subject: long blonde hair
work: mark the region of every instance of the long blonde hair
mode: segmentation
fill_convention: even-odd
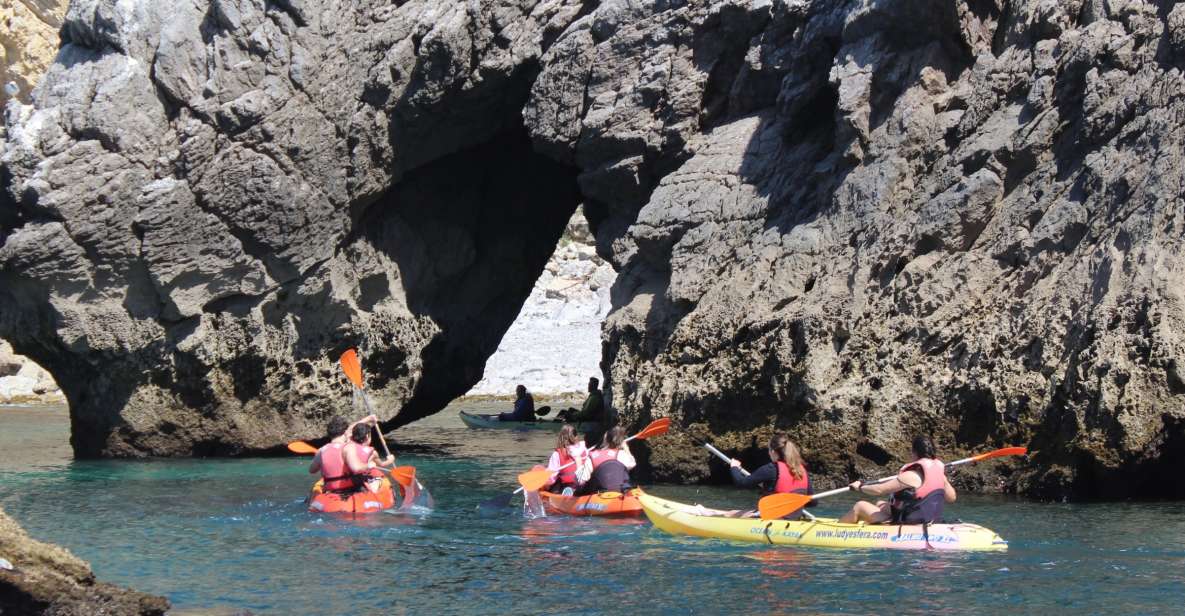
[[[565,424],[559,433],[557,441],[557,449],[563,449],[580,441],[574,426],[570,424]]]
[[[795,479],[802,479],[805,475],[805,468],[801,453],[799,449],[793,441],[791,441],[787,434],[779,432],[774,434],[771,438],[769,445],[769,450],[776,453],[782,462],[786,464]]]

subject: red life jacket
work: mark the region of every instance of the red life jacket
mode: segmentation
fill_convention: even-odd
[[[945,500],[945,475],[944,464],[937,459],[922,458],[901,467],[899,474],[908,470],[916,472],[921,475],[922,483],[918,488],[910,488],[894,493],[891,500],[893,523],[931,523],[941,519]]]
[[[566,446],[555,449],[559,457],[559,461],[561,468],[558,472],[556,481],[561,484],[570,485],[575,485],[578,483],[577,474],[577,465],[574,459],[568,451]]]
[[[355,486],[344,460],[343,445],[331,442],[319,449],[321,473],[324,491],[339,491],[350,490]]]
[[[787,464],[781,460],[776,463],[777,469],[777,481],[774,487],[773,493],[788,493],[809,494],[809,476],[804,466],[802,469],[803,475],[801,479],[795,478]]]
[[[618,449],[596,449],[591,452],[590,456],[592,463],[593,470],[595,471],[598,466],[610,460],[617,460]]]
[[[365,465],[370,458],[370,454],[375,450],[371,447],[352,442],[343,447],[343,463],[346,473],[352,475],[363,476],[369,474],[369,469],[364,468],[362,471],[355,472],[348,468],[348,464],[345,463],[345,448],[350,447],[354,448],[356,452],[356,457]]]

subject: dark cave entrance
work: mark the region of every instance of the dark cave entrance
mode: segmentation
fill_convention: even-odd
[[[417,355],[420,377],[395,419],[384,427],[393,428],[438,412],[481,380],[485,364],[517,317],[552,255],[581,199],[576,181],[577,170],[534,152],[528,133],[519,121],[482,144],[447,155],[411,171],[361,215],[349,243],[366,245],[387,256],[398,268],[408,311],[428,318],[441,329]],[[371,347],[368,359],[376,388],[402,376],[411,360],[404,349],[381,341]],[[364,274],[359,279],[360,307],[372,307],[391,292],[384,277]]]

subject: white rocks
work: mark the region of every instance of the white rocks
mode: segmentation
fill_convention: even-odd
[[[588,227],[579,211],[569,223],[568,229],[517,318],[503,338],[496,352],[487,362],[482,380],[470,391],[469,395],[511,396],[517,384],[522,383],[534,394],[555,395],[584,392],[589,377],[603,378],[599,365],[601,357],[601,325],[610,308],[609,291],[617,275],[611,266],[596,256],[594,246],[568,238],[591,238],[580,230]]]
[[[65,398],[51,375],[33,361],[14,353],[8,342],[0,341],[0,404],[59,403],[65,402]]]

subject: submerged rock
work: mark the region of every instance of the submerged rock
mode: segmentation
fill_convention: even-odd
[[[0,614],[50,614],[58,616],[90,616],[98,614],[140,615],[145,616],[163,615],[170,607],[168,599],[97,581],[88,564],[61,547],[32,539],[13,519],[0,510],[0,554],[9,566],[0,566]]]
[[[347,345],[360,345],[389,428],[432,412],[473,385],[536,282],[575,204],[584,203],[600,256],[619,270],[602,336],[609,400],[631,422],[672,415],[685,428],[652,442],[648,460],[658,478],[697,479],[719,471],[689,438],[693,434],[760,459],[761,440],[783,428],[801,443],[820,484],[882,474],[904,460],[910,434],[932,433],[947,457],[1007,444],[1029,444],[1033,460],[962,473],[973,486],[1077,497],[1185,496],[1174,474],[1185,453],[1185,212],[1182,208],[1185,40],[1182,7],[1131,0],[941,2],[934,0],[439,3],[411,0],[398,6],[350,2],[324,12],[297,2],[196,1],[163,5],[76,1],[63,25],[63,48],[27,106],[10,106],[0,167],[0,335],[54,373],[71,403],[75,450],[84,456],[253,452],[316,433],[347,391],[332,362]]]

